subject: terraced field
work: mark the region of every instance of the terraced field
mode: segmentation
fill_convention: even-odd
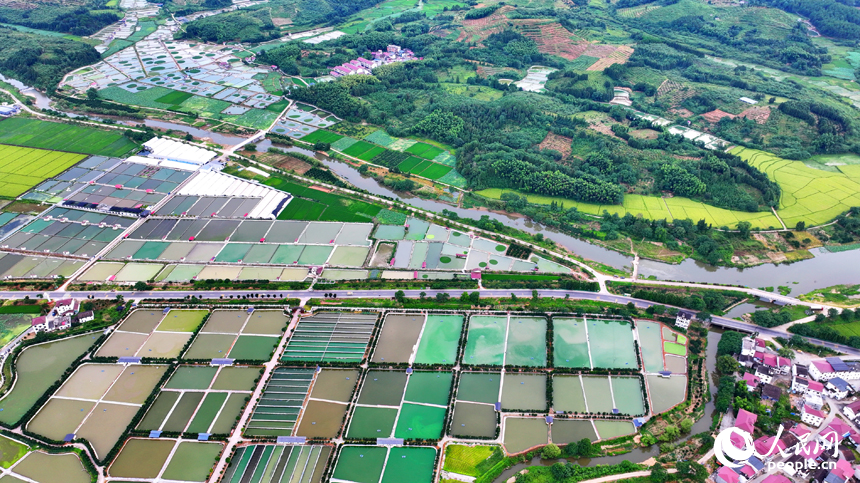
[[[803,162],[786,160],[767,152],[744,148],[735,148],[732,152],[767,174],[773,180],[778,183],[782,191],[778,213],[787,226],[792,227],[799,221],[804,221],[808,226],[826,223],[853,206],[860,206],[860,166],[854,165],[837,166],[839,172],[824,171],[807,167]]]
[[[779,221],[772,213],[764,212],[752,213],[728,210],[712,206],[683,197],[661,198],[653,196],[633,195],[625,195],[623,205],[600,205],[581,202],[569,199],[524,193],[518,193],[527,197],[529,202],[537,204],[550,204],[554,201],[568,208],[575,206],[582,212],[597,216],[602,214],[604,210],[610,213],[616,213],[620,216],[630,213],[636,216],[640,214],[644,217],[650,219],[665,219],[669,220],[689,218],[694,221],[704,219],[715,226],[724,226],[735,227],[739,221],[749,221],[754,228],[781,227]],[[502,192],[514,192],[513,190],[491,189],[485,189],[475,193],[493,199],[500,199]]]

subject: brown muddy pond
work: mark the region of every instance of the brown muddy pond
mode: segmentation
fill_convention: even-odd
[[[455,405],[451,432],[453,436],[467,437],[484,437],[491,438],[495,437],[497,425],[497,415],[492,405],[471,403],[467,402],[457,402]]]
[[[552,442],[558,445],[576,442],[584,438],[587,438],[592,441],[597,440],[597,435],[591,421],[589,420],[571,420],[555,419],[551,425],[551,434]]]
[[[331,369],[325,368],[317,376],[313,384],[313,388],[311,394],[311,398],[334,401],[349,402],[354,390],[358,377],[358,370],[347,370]]]
[[[525,410],[544,411],[547,409],[546,404],[546,374],[512,374],[508,373],[504,375],[502,395],[502,408],[506,410]]]
[[[385,362],[398,363],[409,362],[412,355],[417,345],[420,334],[424,325],[425,316],[421,314],[389,314],[385,318],[379,340],[373,355],[372,362]]]
[[[548,443],[548,426],[543,418],[523,418],[509,417],[504,419],[504,432],[503,443],[508,453],[513,454],[520,453],[536,446],[544,445]]]

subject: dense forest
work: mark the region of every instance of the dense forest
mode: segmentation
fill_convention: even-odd
[[[249,10],[243,9],[238,11],[197,19],[187,24],[184,29],[174,36],[179,39],[187,39],[194,38],[209,42],[221,43],[229,41],[252,42],[262,42],[280,37],[280,31],[272,22],[267,10]]]
[[[808,17],[813,24],[824,35],[844,39],[855,40],[860,38],[860,11],[854,6],[845,5],[846,2],[838,2],[834,0],[754,0],[750,3],[779,8],[790,12]]]
[[[116,22],[122,18],[122,13],[117,10],[106,9],[107,0],[91,0],[83,5],[66,6],[59,2],[55,4],[34,4],[32,9],[27,9],[8,7],[0,7],[0,22],[14,24],[36,29],[67,33],[80,36],[86,36],[97,32],[109,24]]]
[[[97,62],[100,58],[99,53],[90,45],[66,39],[22,32],[10,28],[0,27],[0,70],[5,74],[26,84],[42,89],[53,89],[66,73],[79,67]]]

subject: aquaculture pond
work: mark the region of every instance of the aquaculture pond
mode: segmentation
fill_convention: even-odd
[[[389,314],[385,316],[381,333],[373,353],[372,362],[409,363],[424,326],[425,314]]]
[[[411,483],[432,483],[436,457],[436,449],[427,447],[395,447],[391,448],[379,447],[346,445],[341,450],[336,461],[332,479],[360,483],[401,483],[407,481]]]
[[[314,445],[289,446],[281,445],[261,445],[243,446],[237,449],[231,460],[226,472],[221,481],[225,483],[274,483],[285,482],[320,483],[331,451],[331,447]]]
[[[455,364],[459,343],[465,317],[458,315],[431,315],[427,316],[422,335],[415,358],[415,363],[428,364]]]
[[[99,337],[94,334],[86,334],[79,336],[48,343],[31,346],[24,349],[18,357],[15,367],[16,378],[12,390],[0,400],[0,422],[11,426],[18,421],[42,395],[65,371],[72,363],[76,359],[86,352]]]

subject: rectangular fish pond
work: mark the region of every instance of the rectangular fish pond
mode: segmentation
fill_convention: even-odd
[[[154,479],[160,475],[162,479],[195,482],[205,482],[220,456],[223,449],[223,444],[214,442],[182,441],[171,439],[146,439],[130,438],[123,446],[116,458],[107,469],[107,474],[113,478]]]
[[[547,360],[546,340],[547,320],[541,317],[491,316],[472,316],[469,320],[467,340],[463,363],[469,365],[507,365],[541,367],[546,366]]]
[[[338,454],[332,478],[340,481],[356,483],[432,483],[437,454],[435,448],[410,446],[406,447],[386,447],[345,445]]]
[[[232,457],[230,463],[224,476],[220,481],[224,483],[274,483],[285,482],[320,483],[328,460],[331,453],[331,448],[327,446],[313,445],[291,446],[287,445],[251,445],[238,448]]]

